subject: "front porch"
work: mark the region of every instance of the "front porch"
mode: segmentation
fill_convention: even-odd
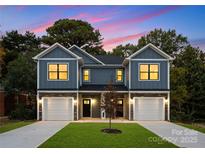
[[[103,94],[101,93],[91,93],[93,94],[87,93],[79,93],[78,106],[78,119],[81,120],[95,120],[104,119],[107,117],[105,113],[102,109],[101,107],[102,97]],[[128,119],[129,117],[129,107],[128,94],[124,93],[119,93],[118,97],[119,103],[115,113],[115,119]]]

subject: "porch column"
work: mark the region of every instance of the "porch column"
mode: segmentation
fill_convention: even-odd
[[[37,103],[37,120],[39,120],[39,100],[40,102],[39,97],[39,92],[37,90],[37,97],[36,95]]]
[[[131,104],[130,100],[131,102],[130,97],[130,92],[128,92],[128,98],[129,110],[129,118],[127,119],[131,120]]]
[[[167,100],[168,102],[168,111],[167,109],[168,113],[167,111],[168,116],[167,117],[169,122],[170,120],[170,92],[168,92]]]

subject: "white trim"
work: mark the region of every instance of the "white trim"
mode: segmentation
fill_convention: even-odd
[[[40,71],[39,72],[40,67],[39,69],[40,64],[39,63],[41,62],[37,61],[37,88],[38,90],[40,86],[39,82],[40,78],[40,73],[39,75]]]
[[[80,70],[79,74],[80,78],[80,87],[82,84],[82,66],[80,66]]]
[[[104,63],[96,58],[90,54],[88,53],[84,50],[76,45],[71,45],[73,46],[69,47],[69,50],[74,47],[78,48],[80,50],[89,56],[96,61],[102,64],[102,65],[106,65]]]
[[[79,58],[40,58],[37,60],[77,60]],[[81,57],[80,59],[82,59]]]
[[[124,82],[124,70],[122,68],[118,68],[117,67],[116,72],[115,78],[117,83],[121,83]],[[117,80],[117,75],[118,77],[117,71],[120,70],[122,71],[122,80],[120,81]]]
[[[94,91],[93,89],[93,91],[79,90],[80,93],[97,93],[108,92],[110,91]],[[116,91],[114,92],[121,93],[128,93],[128,91]]]
[[[42,97],[42,121],[45,121],[45,116],[44,103],[44,99],[47,99],[48,101],[54,98],[63,98],[67,100],[72,99],[72,121],[74,121],[74,97]]]
[[[168,93],[168,98],[167,96],[168,102],[167,106],[168,108],[167,112],[168,111],[167,115],[168,114],[167,118],[168,116],[168,119],[166,120],[170,121],[170,93]]]
[[[154,82],[155,81],[160,81],[160,63],[142,63],[138,63],[138,81],[140,82],[147,81],[151,82],[150,81]],[[140,77],[140,66],[141,64],[144,65],[142,64],[148,65],[148,66],[153,64],[158,65],[158,80],[148,80],[150,79],[146,80],[141,80]],[[149,71],[149,67],[148,70]],[[147,73],[149,74],[149,72]],[[149,75],[147,76],[149,77]]]
[[[130,91],[130,93],[165,93],[165,94],[170,92],[168,91]]]
[[[37,101],[37,120],[39,120],[39,93],[37,91],[37,97],[36,95]]]
[[[69,81],[70,74],[69,69],[70,71],[69,66],[69,62],[47,62],[47,81]],[[60,80],[58,79],[54,80],[50,80],[49,77],[49,64],[67,64],[67,79],[65,80]],[[78,65],[78,60],[77,63]],[[78,87],[77,86],[77,88],[78,88]]]
[[[97,64],[99,65],[93,64],[85,64],[84,67],[93,67],[91,66],[96,67],[125,67],[121,64],[107,64],[101,65]]]
[[[83,83],[87,83],[91,82],[91,77],[90,72],[91,72],[89,68],[83,68],[82,71],[83,69],[82,74],[83,76],[82,77]],[[89,80],[87,81],[84,80],[84,71],[87,70],[88,70],[88,74]]]
[[[168,61],[167,66],[167,72],[168,70],[167,75],[167,86],[169,90],[170,88],[170,63]]]
[[[129,77],[129,85],[128,89],[131,89],[131,62],[132,61],[128,60],[129,64],[129,73],[128,71]]]
[[[77,93],[79,91],[75,90],[71,90],[65,91],[64,90],[60,91],[50,90],[52,91],[46,90],[38,90],[39,93]]]
[[[165,98],[163,97],[133,97],[133,120],[137,121],[136,120],[138,119],[135,119],[135,113],[136,115],[135,110],[135,105],[136,101],[134,100],[139,99],[137,100],[149,99],[154,100],[159,99],[163,99],[163,111],[162,115],[163,119],[162,121],[166,120],[165,119]]]
[[[128,109],[129,111],[128,119],[131,120],[131,104],[130,100],[131,102],[130,91],[128,94],[128,107],[129,105]]]
[[[68,49],[61,45],[62,44],[56,43],[54,44],[45,50],[40,53],[34,57],[32,58],[34,59],[38,59],[50,52],[57,47],[59,47],[63,49],[70,54],[75,57],[79,59],[81,58],[75,54]]]
[[[130,59],[143,51],[147,48],[150,47],[151,48],[159,54],[167,59],[171,60],[175,59],[173,58],[161,50],[152,44],[150,43],[148,44],[139,50],[134,53],[127,58]]]
[[[79,71],[78,67],[79,65],[77,60],[76,62],[76,67],[77,73],[76,71],[77,75],[76,74],[77,78],[77,80],[76,83],[77,81],[76,86],[77,90],[79,87]],[[69,74],[70,76],[70,72],[68,72]]]
[[[169,61],[169,59],[129,59],[132,61]]]
[[[77,120],[79,120],[79,93],[77,91],[77,96],[76,101],[77,101],[76,103],[77,107],[76,105],[77,111]]]

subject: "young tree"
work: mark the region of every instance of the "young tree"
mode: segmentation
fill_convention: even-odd
[[[43,36],[43,42],[47,44],[51,45],[57,42],[68,48],[71,46],[69,45],[74,45],[74,44],[80,47],[86,44],[88,45],[85,48],[88,52],[95,55],[106,54],[106,53],[102,48],[102,41],[103,39],[99,31],[94,29],[89,23],[84,21],[71,19],[61,19],[57,21],[56,21],[53,26],[49,27],[46,31],[47,31],[47,35],[45,36]]]
[[[103,97],[101,106],[104,110],[105,109],[106,114],[108,114],[109,118],[109,129],[113,128],[111,126],[111,121],[114,116],[115,111],[117,106],[117,95],[113,86],[112,82],[110,82],[106,88],[105,90],[107,91],[103,94]]]

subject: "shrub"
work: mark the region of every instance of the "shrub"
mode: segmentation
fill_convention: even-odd
[[[35,110],[36,112],[34,105],[27,106],[21,103],[20,103],[16,105],[15,110],[11,111],[10,115],[9,116],[10,119],[17,120],[31,120],[36,118],[36,114]]]

